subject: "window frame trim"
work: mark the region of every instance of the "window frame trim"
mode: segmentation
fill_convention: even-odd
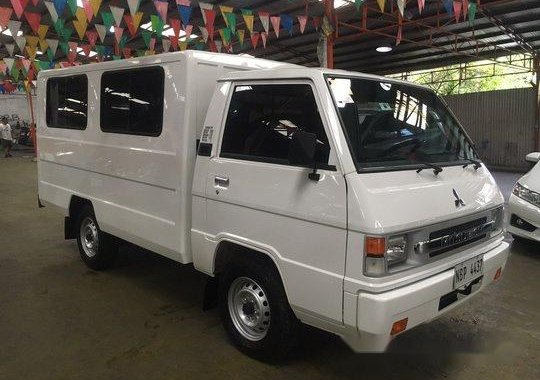
[[[88,75],[85,73],[79,73],[77,74],[55,76],[47,77],[45,87],[46,87],[45,102],[45,123],[48,128],[59,129],[74,130],[78,130],[83,131],[87,129],[88,125],[88,120],[89,100],[89,84]],[[59,80],[57,79],[67,80],[70,78],[75,78],[77,77],[83,77],[86,82],[86,102],[87,110],[86,114],[84,127],[66,126],[58,126],[53,124],[49,124],[48,120],[49,106],[49,87],[51,80]]]
[[[99,125],[101,132],[106,133],[122,135],[140,136],[147,137],[157,137],[161,136],[165,119],[164,115],[165,105],[165,70],[163,66],[159,65],[150,65],[142,67],[107,70],[100,72],[99,81],[100,90],[99,95]],[[161,124],[159,129],[156,133],[133,132],[129,130],[118,130],[104,129],[102,121],[103,117],[103,74],[111,74],[125,72],[141,71],[151,69],[159,69],[163,77],[161,110]]]
[[[336,153],[331,136],[328,132],[329,129],[323,113],[324,113],[316,86],[311,78],[298,77],[300,78],[280,78],[273,80],[267,78],[261,79],[255,79],[235,80],[229,81],[230,86],[224,109],[224,116],[221,122],[221,129],[216,146],[216,153],[215,157],[230,160],[236,160],[244,162],[254,162],[263,163],[285,167],[306,169],[304,168],[313,169],[313,166],[299,165],[285,163],[283,159],[246,155],[231,153],[222,153],[222,144],[231,101],[236,87],[240,85],[283,85],[306,84],[310,86],[318,109],[322,111],[319,113],[324,130],[330,147],[329,160],[334,156],[336,164],[325,163],[327,164],[317,163],[317,170],[324,170],[334,172],[338,171],[336,163],[340,161],[339,160]]]

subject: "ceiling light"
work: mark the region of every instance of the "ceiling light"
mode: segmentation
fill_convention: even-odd
[[[346,5],[352,4],[354,2],[347,0],[334,0],[334,8],[336,9],[342,7]],[[326,0],[319,0],[320,2],[324,2]]]
[[[393,50],[391,46],[389,45],[383,45],[376,48],[376,51],[382,53],[387,53],[392,51]]]

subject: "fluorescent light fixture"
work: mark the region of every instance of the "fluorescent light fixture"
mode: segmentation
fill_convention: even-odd
[[[392,51],[394,49],[389,45],[383,45],[376,48],[376,51],[382,53],[387,53]]]
[[[13,36],[12,35],[11,31],[7,28],[6,29],[2,31],[2,34],[9,36]],[[23,34],[23,33],[20,29],[17,33],[17,36],[22,36]]]
[[[174,36],[174,30],[167,24],[164,25],[164,30],[162,33],[163,36],[169,37]],[[141,25],[140,28],[147,30],[152,30],[151,23],[152,22],[148,22],[146,23]],[[186,34],[184,30],[180,30],[179,37],[183,42],[185,39]],[[189,39],[193,39],[199,37],[199,36],[195,34],[191,34]]]
[[[353,1],[341,0],[334,0],[334,7],[335,9],[340,8],[346,5],[353,4]],[[322,2],[325,0],[318,0]]]
[[[84,7],[83,4],[82,0],[77,0],[77,7],[82,8]]]
[[[81,47],[77,47],[77,50],[76,51],[78,54],[85,55],[83,49]],[[98,54],[96,53],[98,52],[93,51],[90,51],[89,56],[90,58]]]

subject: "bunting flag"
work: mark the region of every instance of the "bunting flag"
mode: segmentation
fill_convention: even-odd
[[[37,50],[37,48],[36,47],[26,46],[26,51],[28,55],[29,58],[33,60],[36,58]]]
[[[401,42],[402,38],[402,24],[403,19],[401,14],[399,14],[398,17],[398,30],[396,38],[396,46],[399,46]]]
[[[124,14],[124,20],[131,36],[133,38],[136,36],[143,14],[142,12],[138,12],[134,15],[128,14]]]
[[[213,41],[214,39],[214,23],[216,14],[215,10],[208,9],[204,9],[204,11],[206,22],[206,29],[207,29],[210,40]]]
[[[186,41],[180,42],[179,43],[179,48],[182,52],[183,51],[187,49],[187,45],[188,45]],[[222,43],[220,42],[219,42],[220,44]]]
[[[14,55],[14,52],[15,44],[11,43],[7,43],[5,44],[6,50],[7,50],[9,55],[12,56]],[[5,57],[4,60],[6,59]]]
[[[29,0],[26,0],[25,4],[20,0],[11,0],[12,7],[18,19],[20,19],[23,13],[25,7],[28,1]]]
[[[188,5],[181,4],[177,7],[181,19],[183,24],[185,25],[189,24],[192,12],[192,7]]]
[[[116,26],[119,27],[120,27],[122,20],[123,15],[124,13],[124,9],[116,6],[111,6],[109,7],[114,20]]]
[[[293,27],[293,19],[290,15],[286,14],[281,14],[281,22],[283,26],[284,29],[288,31],[290,35],[292,35]]]
[[[159,16],[155,15],[150,15],[151,21],[151,28],[154,33],[160,38],[162,34],[164,27],[164,23],[163,19]]]
[[[319,30],[318,29],[320,25],[321,18],[317,16],[315,17],[313,17],[312,22],[315,29],[315,30]]]
[[[151,35],[152,37],[152,32],[147,30],[143,30],[141,34],[146,47],[148,49],[150,45]]]
[[[254,50],[255,49],[257,48],[257,47],[260,35],[260,33],[258,32],[253,32],[251,35],[251,42]]]
[[[4,29],[6,29],[8,26],[9,21],[13,12],[12,8],[2,7],[0,7],[0,26]]]
[[[32,48],[36,48],[40,37],[36,36],[27,35],[26,38],[26,42],[28,46]]]
[[[54,7],[58,16],[62,15],[64,12],[65,8],[67,4],[67,0],[53,0]]]
[[[232,33],[235,33],[236,31],[236,14],[232,12],[228,13],[226,13],[227,24]]]
[[[26,44],[26,38],[23,36],[17,36],[15,37],[14,38],[15,42],[19,48],[20,52],[22,53],[24,52],[24,48]]]
[[[205,44],[207,43],[209,35],[207,28],[200,26],[199,25],[200,34],[201,32],[201,37],[202,37]]]
[[[168,2],[166,1],[157,0],[153,0],[154,4],[155,7],[163,23],[167,20]]]
[[[305,30],[307,22],[308,16],[306,15],[299,15],[298,18],[299,26],[301,34],[303,34]]]
[[[44,40],[48,31],[49,27],[48,25],[40,25],[37,33],[40,40]]]
[[[101,14],[102,20],[107,32],[108,31],[111,30],[112,27],[114,23],[114,19],[112,13],[109,11],[102,11]]]
[[[269,13],[267,12],[260,11],[258,12],[259,18],[263,26],[264,30],[268,35],[269,31]]]
[[[107,29],[105,26],[106,25],[98,24],[94,24],[95,29],[98,35],[101,42],[104,43],[105,37],[106,37]]]
[[[12,71],[15,61],[15,59],[11,58],[4,58],[3,60],[7,67],[8,71]]]
[[[55,23],[58,19],[58,14],[55,7],[53,3],[49,1],[44,1],[45,5],[48,10],[51,17],[52,22]]]
[[[231,40],[231,30],[228,28],[222,28],[218,30],[219,33],[224,46],[228,46],[230,44]]]
[[[93,30],[95,31],[87,31],[86,34],[87,39],[91,47],[94,47],[96,43],[98,36],[98,35],[97,31]]]
[[[48,50],[50,50],[51,51],[53,56],[55,55],[59,44],[59,40],[55,39],[46,39],[47,44],[48,46]]]
[[[186,35],[186,38],[189,40],[191,38],[193,27],[193,25],[186,25],[184,30]]]
[[[384,12],[385,4],[386,0],[377,0],[377,2],[381,10],[381,12]]]
[[[271,16],[270,19],[271,22],[275,33],[276,34],[276,38],[279,38],[280,23],[281,17],[279,16]]]
[[[102,0],[89,0],[90,2],[91,7],[93,11],[94,17],[97,17],[99,10],[101,6]]]
[[[359,10],[364,3],[365,0],[355,0],[355,5],[358,12]]]
[[[142,0],[127,0],[128,5],[130,13],[133,17],[137,13],[140,5],[140,1]]]
[[[91,45],[89,44],[82,44],[80,46],[85,56],[88,57],[90,56],[91,49]]]
[[[220,11],[223,18],[227,27],[229,27],[229,23],[226,14],[231,13],[234,11],[234,8],[229,6],[219,6]]]
[[[39,47],[42,52],[46,52],[48,48],[48,45],[45,39],[39,39]]]
[[[463,20],[465,21],[467,17],[469,6],[469,0],[463,0],[462,3],[462,8]]]
[[[453,10],[456,21],[456,23],[459,23],[460,18],[461,18],[462,2],[457,0],[454,0],[453,5]]]
[[[177,51],[178,49],[178,45],[179,39],[177,37],[173,36],[174,37],[170,38],[171,46],[173,49],[173,50]]]
[[[74,19],[73,24],[78,35],[80,40],[83,40],[85,35],[88,24],[87,23],[86,17],[85,17],[81,20],[75,20]]]
[[[262,32],[260,33],[264,49],[265,47],[266,49],[267,38],[267,34],[266,32]]]
[[[215,41],[214,43],[216,51],[217,52],[221,52],[222,50],[222,42],[220,41]]]
[[[75,16],[77,11],[77,0],[67,0],[67,5],[70,11],[72,16]]]
[[[156,42],[156,38],[151,38],[149,42],[149,49],[150,51],[154,51]],[[149,54],[152,55],[154,54]]]
[[[405,1],[407,0],[397,0],[397,5],[399,12],[402,17],[404,16],[405,5]]]
[[[325,16],[324,15],[322,22],[321,31],[322,29],[323,34],[327,37],[332,34],[334,30],[327,17]]]
[[[453,0],[443,0],[443,4],[445,8],[448,15],[452,16],[453,14]]]
[[[123,34],[124,28],[116,26],[114,26],[114,33],[116,42],[119,44]]]
[[[124,56],[124,58],[128,59],[132,57],[132,49],[127,47],[122,49],[122,52]]]
[[[199,2],[199,5],[204,22],[205,25],[209,24],[208,23],[208,21],[206,17],[207,11],[213,11],[213,4],[211,4],[204,2]],[[214,19],[215,17],[215,12],[214,14]]]
[[[169,20],[169,24],[173,30],[175,38],[179,38],[181,23],[179,19],[171,18]]]
[[[236,34],[241,47],[242,49],[244,46],[245,30],[241,29],[240,29],[236,31]]]
[[[418,0],[417,3],[418,1],[418,5],[419,13],[421,14],[425,6],[425,0]]]
[[[169,39],[164,38],[163,40],[162,38],[162,43],[163,51],[166,53],[170,51],[171,43]]]
[[[251,35],[253,32],[253,26],[254,18],[253,13],[251,10],[247,9],[241,9],[241,11],[246,27],[250,33]]]
[[[477,10],[477,6],[476,2],[472,2],[469,4],[468,13],[469,22],[471,26],[474,24],[476,16]]]
[[[94,14],[92,6],[90,2],[90,0],[82,0],[83,9],[86,16],[88,23],[89,21],[90,23],[94,16]]]
[[[19,31],[21,27],[21,22],[19,21],[12,20],[8,22],[8,28],[12,36],[13,37],[17,36]]]

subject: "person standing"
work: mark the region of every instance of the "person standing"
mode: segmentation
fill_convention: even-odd
[[[1,123],[0,124],[0,136],[2,140],[2,142],[5,148],[5,152],[4,156],[5,158],[10,157],[12,157],[11,152],[10,154],[13,144],[13,140],[11,127],[8,122],[6,118],[3,118]]]

